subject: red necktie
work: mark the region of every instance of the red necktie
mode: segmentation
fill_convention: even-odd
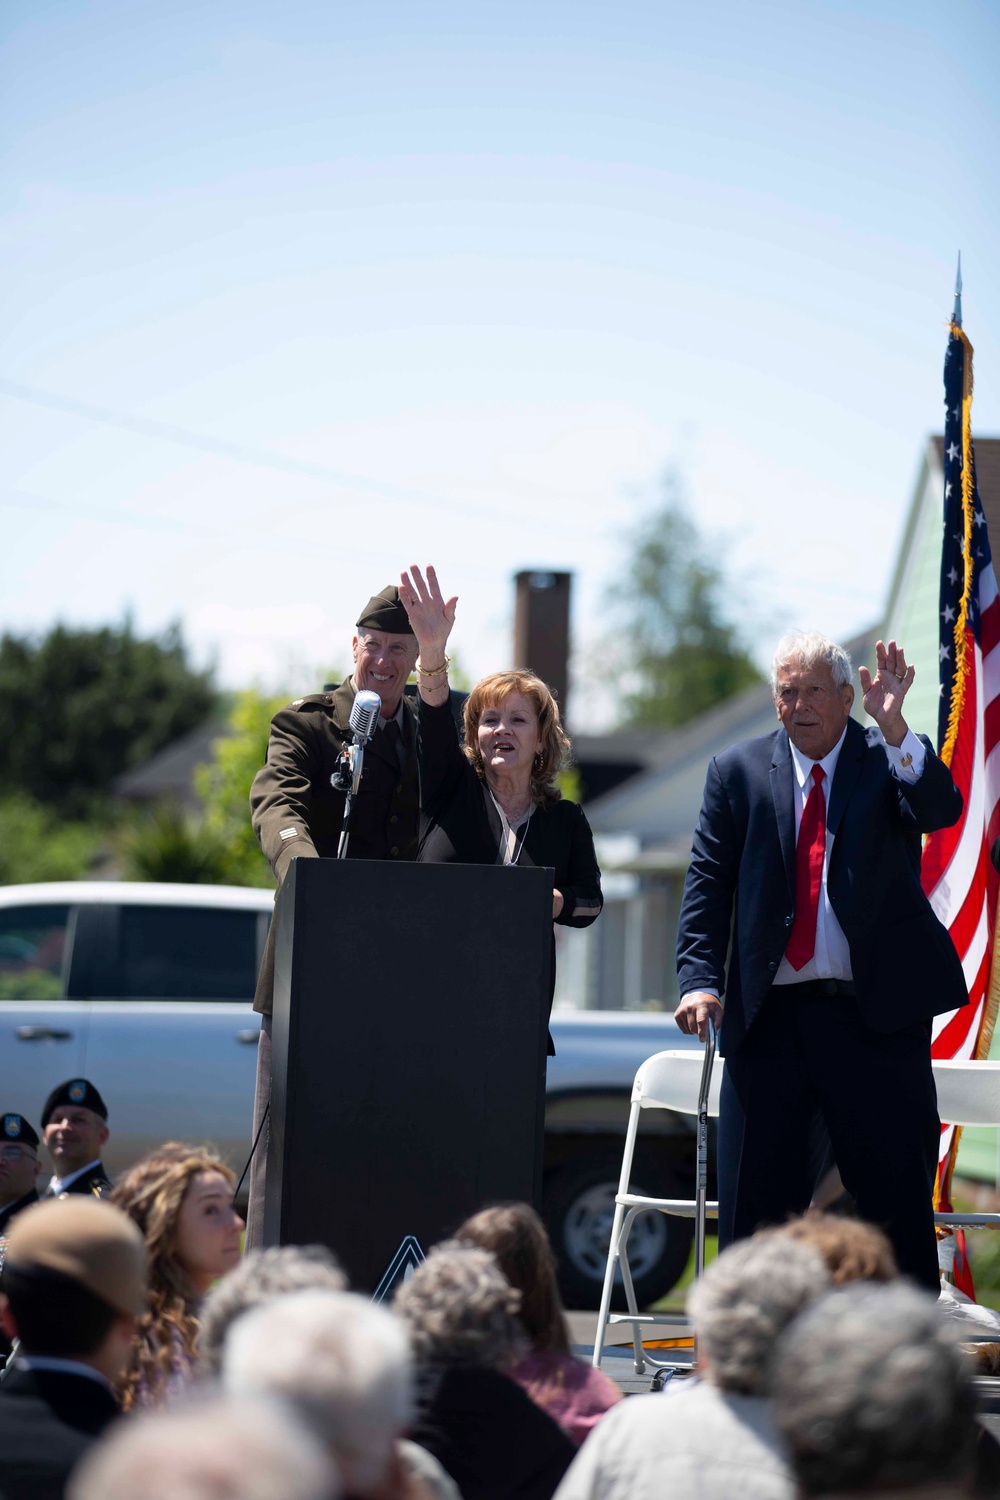
[[[818,909],[826,841],[826,805],[822,784],[825,773],[817,763],[812,770],[814,784],[809,793],[800,822],[796,850],[796,872],[794,920],[784,956],[795,970],[799,971],[814,956]]]

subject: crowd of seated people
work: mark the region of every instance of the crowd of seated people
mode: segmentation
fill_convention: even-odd
[[[0,1500],[437,1500],[717,1500],[784,1500],[888,1494],[946,1500],[1000,1494],[1000,1450],[977,1413],[973,1361],[953,1317],[900,1277],[882,1232],[856,1220],[811,1213],[728,1248],[689,1291],[687,1307],[699,1347],[696,1371],[656,1392],[627,1398],[571,1346],[547,1234],[535,1211],[521,1203],[485,1208],[429,1253],[386,1308],[352,1291],[333,1253],[316,1245],[241,1252],[242,1223],[232,1204],[233,1174],[208,1148],[168,1142],[128,1171],[113,1190],[101,1163],[109,1112],[93,1083],[74,1079],[54,1090],[40,1114],[41,1134],[21,1115],[1,1116],[0,1205],[5,1256],[0,1284],[0,1332],[14,1352],[0,1380]],[[42,1145],[53,1159],[52,1180],[42,1177]]]

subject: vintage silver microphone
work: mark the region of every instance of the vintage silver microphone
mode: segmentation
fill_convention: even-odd
[[[381,699],[377,693],[367,690],[362,690],[356,694],[349,716],[349,726],[355,737],[355,741],[365,745],[369,742],[377,726],[381,711]]]

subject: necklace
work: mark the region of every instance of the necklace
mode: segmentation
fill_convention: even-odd
[[[500,798],[494,795],[494,800],[512,826],[518,825],[528,814],[532,806],[532,800],[529,794],[527,799],[520,803],[513,804],[501,802]]]
[[[506,865],[517,864],[535,805],[530,798],[520,815],[510,819],[492,789],[487,788],[501,819],[501,835],[499,840],[497,862]],[[524,820],[519,839],[515,830]]]

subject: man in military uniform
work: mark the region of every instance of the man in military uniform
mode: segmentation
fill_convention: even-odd
[[[47,1098],[42,1114],[43,1137],[55,1169],[43,1197],[64,1197],[68,1194],[90,1194],[98,1198],[107,1196],[114,1186],[101,1161],[101,1153],[109,1138],[107,1106],[96,1087],[88,1079],[70,1079],[57,1086]]]
[[[42,1166],[38,1156],[39,1136],[28,1121],[19,1113],[8,1113],[0,1116],[0,1238],[5,1238],[10,1223],[19,1212],[38,1200],[37,1181]]]
[[[347,857],[361,859],[414,860],[420,831],[414,704],[403,692],[417,658],[417,644],[396,587],[390,585],[372,598],[359,617],[352,644],[354,672],[336,689],[296,700],[272,719],[266,763],[254,780],[250,797],[253,827],[280,886],[295,857],[336,857],[342,824],[345,795],[330,785],[344,747],[352,742],[348,719],[357,691],[377,692],[383,706],[377,729],[365,750],[362,780],[352,817]],[[267,1136],[264,1120],[270,1092],[271,1016],[275,930],[272,922],[253,1006],[263,1017],[259,1047],[253,1137],[257,1144],[252,1163],[246,1242],[248,1249],[261,1244]]]

